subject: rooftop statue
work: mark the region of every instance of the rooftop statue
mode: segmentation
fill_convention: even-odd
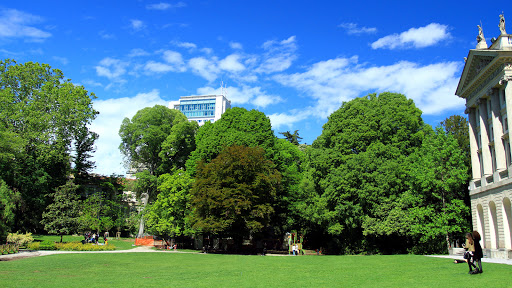
[[[485,41],[485,37],[484,36],[482,27],[479,25],[477,25],[479,32],[477,38],[477,42],[480,43],[480,42]]]
[[[484,49],[488,48],[486,41],[484,36],[482,27],[479,25],[477,25],[479,32],[477,38],[477,44],[476,49]]]
[[[501,34],[502,35],[503,35],[507,34],[505,28],[505,20],[504,15],[503,13],[499,15],[500,19],[499,26]]]

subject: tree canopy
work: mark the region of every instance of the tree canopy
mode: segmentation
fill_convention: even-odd
[[[208,162],[215,158],[225,147],[236,145],[250,147],[260,147],[264,149],[268,158],[273,153],[275,137],[271,128],[271,124],[269,118],[263,113],[256,110],[247,110],[243,108],[235,107],[226,111],[219,120],[213,123],[206,122],[198,132],[196,138],[196,149],[192,152],[186,165],[188,170],[193,174],[197,162],[202,160]]]
[[[20,201],[15,210],[13,230],[32,230],[41,229],[40,221],[43,210],[49,202],[45,195],[53,192],[54,188],[64,185],[73,167],[77,167],[80,173],[86,173],[93,164],[89,160],[93,142],[96,137],[94,133],[88,130],[88,126],[95,118],[98,112],[93,109],[92,104],[95,95],[85,90],[83,86],[76,86],[57,69],[52,69],[49,65],[30,62],[20,64],[8,59],[0,62],[0,148],[0,176],[11,190],[20,192]],[[84,139],[90,139],[89,144],[75,150],[72,145],[84,143]]]
[[[194,229],[207,233],[233,237],[239,246],[242,239],[251,233],[260,232],[270,224],[271,217],[274,213],[277,195],[280,188],[281,175],[274,167],[273,163],[265,158],[264,149],[256,147],[231,146],[225,148],[218,156],[209,163],[200,162],[197,169],[197,176],[191,191],[191,203],[192,213],[191,222]]]
[[[151,175],[157,176],[162,174],[171,167],[183,168],[185,160],[188,155],[195,147],[194,136],[198,126],[196,122],[189,122],[185,116],[180,111],[172,109],[159,105],[153,107],[149,107],[139,110],[131,119],[127,118],[124,119],[119,131],[122,142],[119,147],[120,151],[124,155],[129,167],[138,171],[148,170]]]

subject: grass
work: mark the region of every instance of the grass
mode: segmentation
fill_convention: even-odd
[[[108,243],[110,245],[114,245],[116,248],[116,250],[126,250],[135,248],[136,247],[131,245],[135,242],[134,238],[121,238],[118,240],[112,237],[113,238],[109,238]],[[60,236],[54,235],[33,235],[35,241],[42,241],[47,240],[56,242],[60,242]],[[83,240],[83,236],[63,235],[63,242],[79,242]],[[103,239],[101,236],[99,243],[103,243]]]
[[[483,263],[484,273],[477,275],[468,275],[466,264],[453,264],[452,260],[410,255],[374,256],[317,256],[285,257],[171,253],[66,254],[29,258],[14,261],[0,262],[0,287],[86,287],[90,285],[97,287],[291,287],[481,287],[511,287],[512,267],[507,265]]]

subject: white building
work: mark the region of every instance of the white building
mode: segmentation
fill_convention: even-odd
[[[223,95],[201,95],[197,96],[183,96],[177,101],[171,101],[168,108],[180,110],[190,121],[196,121],[199,125],[203,125],[206,122],[214,122],[222,117],[221,116],[227,109],[231,108],[231,102]]]
[[[497,39],[492,38],[490,47],[486,42],[481,27],[479,27],[478,43],[475,49],[469,51],[463,72],[457,88],[456,95],[466,99],[466,114],[468,114],[472,172],[472,179],[470,183],[470,194],[473,226],[482,236],[482,246],[487,257],[512,259],[512,215],[511,210],[512,188],[511,143],[510,127],[512,127],[512,35],[506,33],[503,15],[500,15],[500,34]]]

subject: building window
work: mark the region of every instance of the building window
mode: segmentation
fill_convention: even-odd
[[[503,124],[502,122],[504,131],[503,133],[505,134],[508,133],[508,119],[506,115],[503,118]]]
[[[490,142],[493,142],[494,140],[494,132],[493,127],[494,126],[490,125],[488,130],[489,132],[489,136]]]

